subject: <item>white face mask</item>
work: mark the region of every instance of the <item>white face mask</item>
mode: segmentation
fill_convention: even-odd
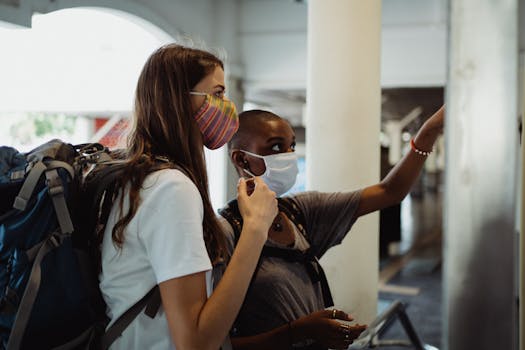
[[[264,156],[241,150],[243,152],[254,157],[263,159],[266,169],[264,173],[260,176],[271,190],[275,192],[278,197],[290,190],[295,183],[298,172],[297,157],[296,152],[287,152]],[[255,176],[249,170],[243,169],[248,175]]]

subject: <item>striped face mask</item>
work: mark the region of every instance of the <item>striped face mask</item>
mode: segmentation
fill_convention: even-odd
[[[222,146],[228,142],[237,130],[239,125],[239,121],[235,105],[232,101],[226,100],[206,93],[191,91],[189,94],[206,96],[203,104],[196,113],[194,117],[203,136],[203,142],[206,147],[210,149],[216,149]]]

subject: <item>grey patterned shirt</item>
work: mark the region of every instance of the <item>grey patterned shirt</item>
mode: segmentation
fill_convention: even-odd
[[[265,332],[316,311],[324,309],[323,299],[319,281],[313,285],[304,264],[296,262],[288,262],[282,259],[274,257],[263,257],[256,275],[249,289],[232,331],[232,336],[248,336]],[[356,219],[355,214],[358,207],[361,194],[361,190],[352,192],[323,193],[319,192],[305,192],[290,197],[298,206],[303,213],[306,223],[306,238],[302,235],[295,225],[292,225],[296,241],[292,247],[288,247],[268,239],[266,245],[289,249],[297,249],[303,251],[311,247],[315,255],[319,258],[330,248],[340,243],[349,231]],[[230,255],[233,251],[234,233],[232,228],[224,218],[219,217],[228,238]]]

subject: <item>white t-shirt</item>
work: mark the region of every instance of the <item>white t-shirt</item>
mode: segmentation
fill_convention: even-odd
[[[153,286],[167,280],[207,270],[206,281],[209,295],[211,288],[211,263],[205,247],[203,236],[203,207],[201,197],[196,187],[186,175],[175,169],[165,169],[153,173],[146,177],[140,194],[141,200],[139,208],[124,232],[124,243],[121,251],[112,243],[111,230],[118,218],[119,210],[118,200],[111,210],[102,245],[102,272],[100,276],[100,288],[108,308],[107,312],[111,320],[110,325],[120,316],[145,295]],[[170,337],[166,318],[162,307],[153,320],[142,312],[112,345],[111,349],[154,349],[163,350],[175,348]],[[129,206],[127,194],[124,201],[124,209]]]

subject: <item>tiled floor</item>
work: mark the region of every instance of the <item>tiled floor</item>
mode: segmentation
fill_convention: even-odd
[[[442,200],[440,193],[429,193],[420,198],[408,196],[403,203],[401,211],[402,223],[402,234],[401,255],[389,258],[381,262],[380,279],[382,283],[379,294],[379,309],[386,308],[393,300],[399,300],[407,305],[406,312],[416,332],[423,343],[439,348],[441,344],[441,309],[442,281],[441,277],[442,210],[441,204]],[[386,331],[381,335],[379,339],[408,339],[400,322],[396,319]],[[400,347],[390,346],[384,349],[398,350],[407,349],[407,347]]]

